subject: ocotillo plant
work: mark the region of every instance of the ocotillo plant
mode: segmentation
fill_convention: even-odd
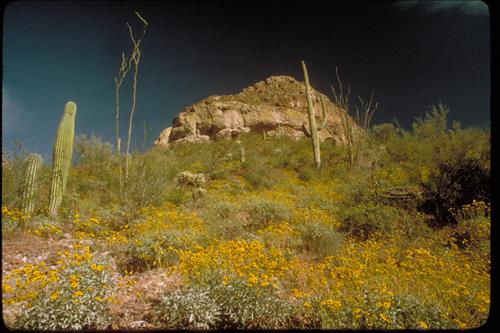
[[[26,166],[24,174],[24,178],[21,189],[21,208],[23,212],[30,214],[34,211],[35,203],[35,196],[37,188],[37,174],[39,169],[43,162],[42,158],[40,154],[30,154],[26,160]]]
[[[304,75],[306,92],[308,109],[310,130],[312,143],[314,156],[314,161],[317,168],[320,168],[321,164],[319,140],[317,132],[317,127],[313,107],[311,95],[308,75],[306,65],[304,61],[301,61]]]
[[[52,179],[49,202],[49,216],[56,216],[59,207],[62,201],[72,157],[74,134],[74,130],[77,107],[74,102],[71,101],[66,103],[63,116],[62,117],[57,132],[53,149],[53,162]]]

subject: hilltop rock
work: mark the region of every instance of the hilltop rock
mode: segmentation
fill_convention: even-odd
[[[239,94],[220,96],[214,95],[188,106],[173,119],[172,126],[163,130],[154,145],[166,147],[170,143],[207,141],[224,137],[234,137],[241,133],[256,132],[260,133],[264,132],[269,136],[287,135],[296,138],[310,136],[308,123],[307,102],[304,83],[300,82],[289,76],[271,76],[244,89]],[[342,130],[340,109],[326,96],[311,88],[312,94],[313,106],[318,126],[318,134],[321,141],[329,139],[340,145],[347,142]],[[323,118],[320,101],[320,96],[324,97],[327,112],[326,119],[326,126],[321,128]]]

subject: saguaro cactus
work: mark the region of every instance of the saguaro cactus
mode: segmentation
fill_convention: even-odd
[[[74,102],[71,101],[66,103],[63,116],[62,117],[57,132],[53,149],[53,164],[52,179],[49,202],[49,216],[56,216],[57,212],[62,200],[66,184],[67,177],[71,163],[73,147],[75,118],[76,116],[77,107]]]
[[[322,130],[326,128],[327,124],[327,112],[326,105],[324,100],[324,96],[322,95],[321,94],[320,99],[322,111],[322,120],[320,129]]]
[[[34,211],[35,203],[35,196],[37,188],[37,174],[39,169],[43,162],[42,158],[40,154],[30,154],[26,160],[26,167],[24,172],[24,178],[21,189],[21,208],[24,213],[30,214]]]
[[[319,140],[317,132],[317,127],[313,107],[311,95],[308,75],[306,65],[304,61],[301,61],[304,75],[306,92],[308,109],[310,130],[312,143],[314,156],[314,161],[317,168],[320,168],[321,164]]]
[[[237,140],[236,143],[237,143],[239,147],[240,157],[240,161],[241,163],[245,163],[246,162],[246,158],[245,149],[241,141],[239,140]]]

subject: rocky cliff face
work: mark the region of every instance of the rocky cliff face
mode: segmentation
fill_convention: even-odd
[[[235,136],[240,133],[255,132],[260,133],[264,132],[269,136],[285,135],[298,138],[310,135],[308,122],[307,103],[304,82],[299,82],[288,76],[271,76],[265,80],[258,82],[235,95],[211,96],[195,104],[188,106],[173,119],[172,126],[164,129],[154,144],[165,147],[174,142],[200,142],[218,138]],[[321,141],[328,139],[339,145],[346,143],[341,122],[341,110],[331,102],[328,97],[312,89],[312,97],[316,119],[319,128],[318,135]],[[327,112],[325,118],[322,112],[320,96],[323,96]]]

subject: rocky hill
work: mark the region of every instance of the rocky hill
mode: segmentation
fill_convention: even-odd
[[[188,106],[173,119],[172,126],[163,130],[155,142],[157,146],[168,147],[168,143],[179,142],[201,142],[219,138],[235,136],[240,133],[255,132],[260,133],[264,132],[269,136],[285,135],[298,138],[310,135],[308,122],[307,103],[304,82],[299,82],[289,76],[272,76],[246,88],[238,94],[219,96],[214,95]],[[346,140],[342,129],[340,109],[326,96],[311,88],[315,115],[317,120],[318,128],[318,135],[321,141],[328,140],[333,140],[335,144],[344,144]],[[324,97],[326,109],[326,121],[323,115],[320,100],[320,95]]]

